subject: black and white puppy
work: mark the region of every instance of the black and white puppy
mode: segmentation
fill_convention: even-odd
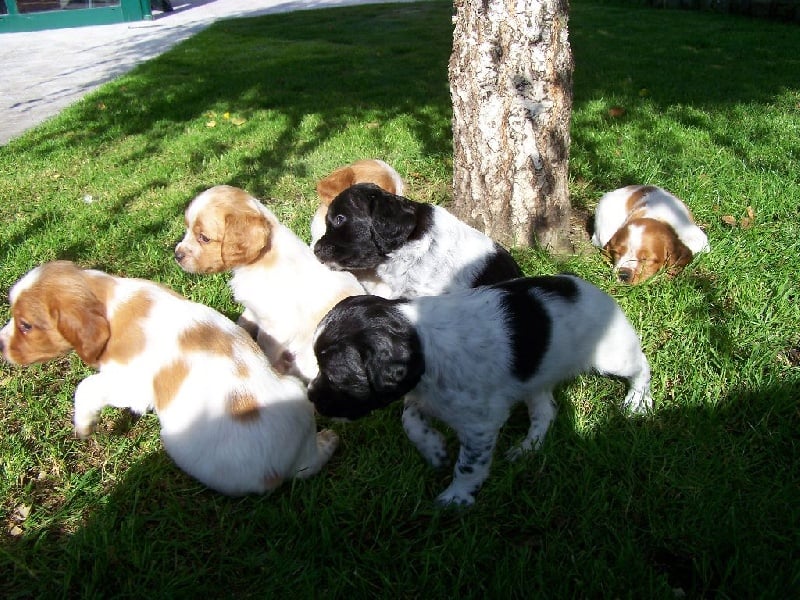
[[[402,424],[410,439],[433,466],[445,465],[447,458],[444,436],[430,425],[429,418],[440,419],[455,430],[461,446],[451,485],[438,497],[438,503],[470,505],[488,473],[499,431],[517,402],[526,402],[530,418],[530,428],[522,443],[507,454],[511,460],[540,445],[556,413],[553,389],[558,383],[588,370],[628,379],[629,389],[623,405],[637,413],[651,408],[650,369],[636,332],[614,300],[598,288],[572,275],[518,279],[472,290],[464,290],[445,295],[404,300],[364,296],[347,298],[335,306],[321,322],[315,335],[314,348],[321,371],[309,386],[309,396],[322,416],[357,419],[406,395]]]
[[[327,212],[325,233],[314,245],[315,255],[329,267],[353,272],[368,292],[388,298],[427,296],[490,284],[523,276],[522,271],[507,251],[484,234],[462,222],[443,208],[431,204],[415,202],[387,191],[374,184],[363,183],[350,186],[334,198]]]

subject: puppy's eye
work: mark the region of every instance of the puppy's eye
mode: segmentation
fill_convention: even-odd
[[[337,214],[333,219],[333,226],[335,227],[339,227],[343,225],[347,220],[346,216],[342,214]]]
[[[210,242],[211,241],[209,237],[202,233],[199,233],[197,237],[198,241],[202,244],[206,244]]]
[[[19,331],[23,334],[25,334],[29,333],[32,329],[32,325],[29,323],[25,321],[20,321],[18,325],[18,327]]]

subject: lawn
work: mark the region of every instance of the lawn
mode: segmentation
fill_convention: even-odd
[[[668,11],[588,0],[572,0],[569,28],[575,59],[570,185],[579,233],[602,192],[629,183],[661,184],[684,199],[708,234],[712,249],[676,278],[658,277],[636,288],[617,284],[603,258],[580,237],[575,256],[555,258],[535,249],[512,248],[527,274],[573,271],[613,294],[640,333],[653,371],[654,412],[634,419],[619,409],[623,383],[586,375],[558,389],[559,415],[542,450],[514,464],[501,456],[527,430],[524,409],[514,413],[502,434],[495,463],[473,509],[440,511],[432,502],[451,476],[428,468],[402,432],[398,405],[353,424],[329,423],[343,438],[339,449],[320,476],[286,485],[270,496],[232,499],[211,492],[176,469],[159,445],[157,418],[106,410],[99,432],[88,440],[75,439],[70,428],[75,384],[91,372],[74,356],[27,369],[0,364],[0,596],[5,598],[218,597],[566,597],[790,597],[800,592],[800,411],[800,315],[796,278],[800,260],[800,32],[797,26],[707,13]],[[171,251],[183,232],[183,208],[196,193],[220,182],[240,186],[268,202],[279,217],[307,240],[317,179],[354,158],[381,157],[403,174],[410,198],[446,205],[450,196],[452,153],[447,66],[451,42],[451,2],[435,2],[338,8],[222,22],[105,86],[53,119],[0,149],[0,320],[8,318],[7,289],[25,272],[46,259],[65,258],[122,275],[155,279],[234,318],[242,309],[231,300],[225,276],[187,276],[174,263]]]

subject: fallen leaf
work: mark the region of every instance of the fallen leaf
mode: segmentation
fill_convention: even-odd
[[[236,126],[240,126],[246,122],[246,119],[239,117],[235,117],[231,119],[231,123]]]
[[[23,530],[19,527],[15,525],[9,531],[10,536],[18,537],[24,534]]]
[[[624,116],[627,110],[623,107],[617,106],[613,106],[608,109],[608,115],[613,118],[618,118]]]
[[[736,226],[737,222],[736,218],[731,215],[726,215],[721,217],[722,221],[727,224],[731,226]]]
[[[226,112],[221,116],[224,117],[222,118],[227,120],[230,119],[230,113],[228,112]]]
[[[740,223],[739,223],[741,228],[744,229],[748,229],[752,226],[753,222],[753,220],[748,217],[744,217],[746,218],[741,219]]]
[[[755,218],[755,214],[754,210],[752,206],[748,206],[746,210],[749,218],[752,220]]]
[[[31,509],[30,505],[21,504],[16,507],[15,511],[18,516],[23,520],[24,520],[29,516]]]
[[[215,120],[211,120],[205,123],[207,128],[212,128],[216,127],[217,124]]]

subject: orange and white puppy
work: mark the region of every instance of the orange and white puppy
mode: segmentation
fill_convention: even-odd
[[[175,257],[181,268],[190,273],[214,273],[232,271],[231,286],[235,299],[246,308],[241,320],[249,328],[248,322],[258,327],[258,342],[274,366],[308,381],[316,376],[318,369],[312,346],[316,326],[334,305],[346,297],[364,294],[363,288],[352,273],[333,271],[318,261],[313,252],[296,234],[280,223],[273,213],[260,202],[243,190],[232,186],[220,185],[208,189],[192,200],[185,212],[187,230],[183,240],[175,247]]]
[[[160,420],[162,441],[167,452],[179,467],[207,486],[230,496],[271,491],[285,479],[308,477],[318,472],[334,452],[339,438],[329,429],[317,433],[313,407],[297,379],[277,374],[247,332],[213,309],[190,301],[151,281],[116,277],[94,270],[84,270],[67,261],[54,261],[33,269],[13,286],[9,295],[12,317],[0,333],[0,350],[7,361],[24,365],[59,357],[74,349],[83,361],[99,370],[79,383],[75,391],[74,424],[78,436],[89,436],[103,406],[126,407],[140,414],[154,409]]]
[[[403,196],[404,182],[396,170],[382,160],[374,159],[364,159],[337,169],[318,182],[316,188],[320,203],[311,222],[311,248],[324,235],[326,228],[325,218],[329,207],[334,198],[340,193],[351,186],[358,183],[373,183],[394,195]]]
[[[689,210],[681,200],[660,187],[639,185],[631,185],[604,194],[597,205],[592,243],[605,251],[611,260],[618,278],[622,283],[639,284],[663,268],[672,275],[679,273],[692,259],[695,253],[710,251],[707,236],[695,223]]]

